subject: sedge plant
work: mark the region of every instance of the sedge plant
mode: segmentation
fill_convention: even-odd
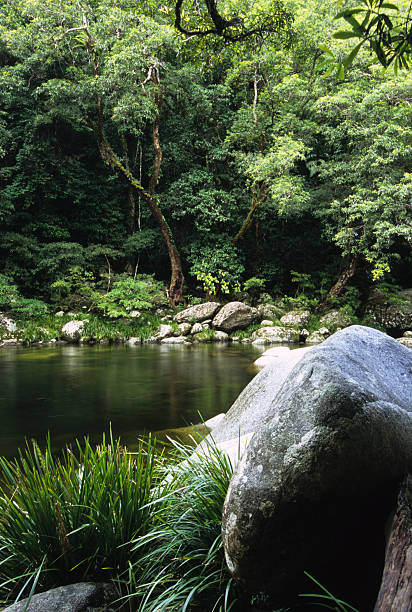
[[[87,438],[73,448],[67,447],[58,458],[53,455],[49,438],[43,452],[36,443],[28,444],[15,461],[0,458],[1,487],[0,496],[0,583],[4,584],[1,596],[13,599],[22,585],[24,577],[42,567],[37,583],[42,589],[79,580],[112,579],[125,570],[137,554],[129,543],[149,530],[152,511],[148,504],[155,481],[156,450],[151,440],[140,442],[137,452],[131,455],[111,436],[97,447],[93,447]]]
[[[177,611],[182,612],[187,610],[230,611],[236,604],[236,592],[225,562],[221,534],[222,507],[233,470],[230,460],[214,443],[208,444],[204,452],[193,454],[193,448],[174,442],[174,450],[168,461],[163,483],[150,505],[155,519],[152,528],[147,534],[136,537],[133,552],[146,551],[142,554],[137,554],[135,565],[125,578],[130,599],[134,601],[131,609],[143,612]]]

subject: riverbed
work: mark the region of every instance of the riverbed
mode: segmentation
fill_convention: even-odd
[[[94,443],[101,441],[102,432],[108,432],[111,427],[115,437],[120,436],[125,445],[134,445],[139,434],[185,426],[227,411],[235,399],[256,373],[251,364],[264,349],[249,345],[213,344],[186,346],[145,345],[131,346],[79,346],[75,345],[0,349],[0,455],[12,456],[33,437],[42,445],[49,431],[54,450],[88,434]]]

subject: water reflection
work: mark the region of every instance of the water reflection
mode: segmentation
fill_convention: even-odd
[[[24,445],[25,437],[43,440],[50,430],[55,447],[87,434],[97,443],[103,431],[108,431],[110,423],[116,436],[120,435],[125,442],[136,439],[137,432],[179,427],[199,420],[199,413],[206,419],[228,409],[240,392],[256,373],[249,366],[261,350],[251,346],[216,345],[177,346],[153,345],[131,347],[119,346],[101,346],[87,347],[71,346],[23,349],[11,348],[0,350],[0,417],[2,425],[0,432],[0,453],[4,455],[14,454],[17,447]]]

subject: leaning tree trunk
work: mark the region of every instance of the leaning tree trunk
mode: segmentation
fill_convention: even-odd
[[[249,211],[241,227],[231,242],[234,247],[244,236],[249,229],[252,223],[255,211],[259,206],[267,197],[268,189],[265,182],[263,181],[260,186],[255,188],[252,195],[252,199]]]
[[[342,272],[336,282],[329,291],[325,300],[322,306],[327,305],[337,299],[341,294],[343,290],[346,286],[350,280],[355,274],[357,265],[358,257],[357,253],[352,258],[348,265]]]
[[[157,203],[155,193],[162,161],[162,152],[160,144],[159,131],[160,114],[163,100],[162,92],[159,79],[158,68],[153,68],[152,78],[157,88],[155,95],[155,104],[157,108],[157,113],[153,124],[152,137],[155,154],[154,165],[152,174],[149,184],[149,193],[151,197],[149,203],[150,208],[153,215],[158,224],[168,251],[171,268],[171,278],[169,288],[169,303],[174,306],[184,302],[183,293],[184,276],[182,270],[182,265],[179,253],[173,241],[168,227]]]
[[[373,612],[410,612],[412,608],[412,476],[409,474],[402,486],[400,491],[387,545],[382,582],[375,607]]]
[[[158,181],[162,158],[159,135],[159,119],[162,100],[162,95],[160,87],[155,95],[155,101],[158,111],[153,126],[152,134],[155,153],[154,167],[149,186],[149,191],[145,190],[126,164],[122,163],[108,141],[103,130],[102,115],[98,99],[98,123],[93,125],[102,159],[106,163],[127,180],[134,189],[148,204],[152,214],[160,230],[167,249],[171,268],[171,277],[169,289],[169,303],[174,306],[184,302],[183,291],[184,277],[179,253],[172,239],[170,231],[156,200],[155,191]],[[160,85],[155,67],[152,73],[152,77],[156,85]]]

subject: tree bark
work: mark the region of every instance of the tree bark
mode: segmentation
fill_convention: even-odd
[[[163,238],[167,248],[171,267],[171,278],[169,288],[169,303],[174,306],[184,302],[183,293],[184,276],[183,275],[181,259],[178,251],[173,241],[168,227],[157,203],[156,199],[155,192],[159,177],[160,169],[162,161],[162,152],[160,144],[159,131],[160,115],[163,99],[162,92],[159,81],[158,70],[154,69],[152,78],[158,88],[155,94],[155,103],[158,110],[155,120],[153,124],[152,137],[155,154],[154,165],[149,184],[149,193],[151,197],[149,203],[152,214],[157,222],[161,231]]]
[[[155,103],[158,109],[153,126],[152,134],[155,153],[153,172],[150,180],[148,192],[146,191],[131,171],[127,164],[122,163],[106,138],[103,127],[101,103],[98,98],[98,120],[97,124],[90,122],[96,134],[100,154],[104,162],[126,179],[133,188],[147,203],[160,230],[168,252],[171,269],[171,278],[169,288],[169,303],[174,306],[185,302],[183,295],[183,289],[184,279],[180,255],[172,239],[169,228],[157,203],[155,192],[158,181],[162,158],[159,135],[159,120],[162,101],[162,95],[156,67],[152,71],[152,78],[158,89],[155,95]]]
[[[238,232],[235,236],[232,241],[232,245],[235,246],[244,236],[250,227],[252,223],[254,214],[256,210],[259,206],[266,198],[268,191],[264,180],[259,187],[255,189],[252,195],[252,199],[249,211],[241,227]]]
[[[336,282],[329,291],[327,296],[323,305],[326,305],[332,302],[339,297],[349,281],[355,274],[357,265],[358,257],[356,253],[352,258],[349,264],[341,274]]]
[[[387,545],[382,582],[375,607],[373,612],[411,612],[412,608],[412,477],[409,473],[402,486],[400,491]]]

